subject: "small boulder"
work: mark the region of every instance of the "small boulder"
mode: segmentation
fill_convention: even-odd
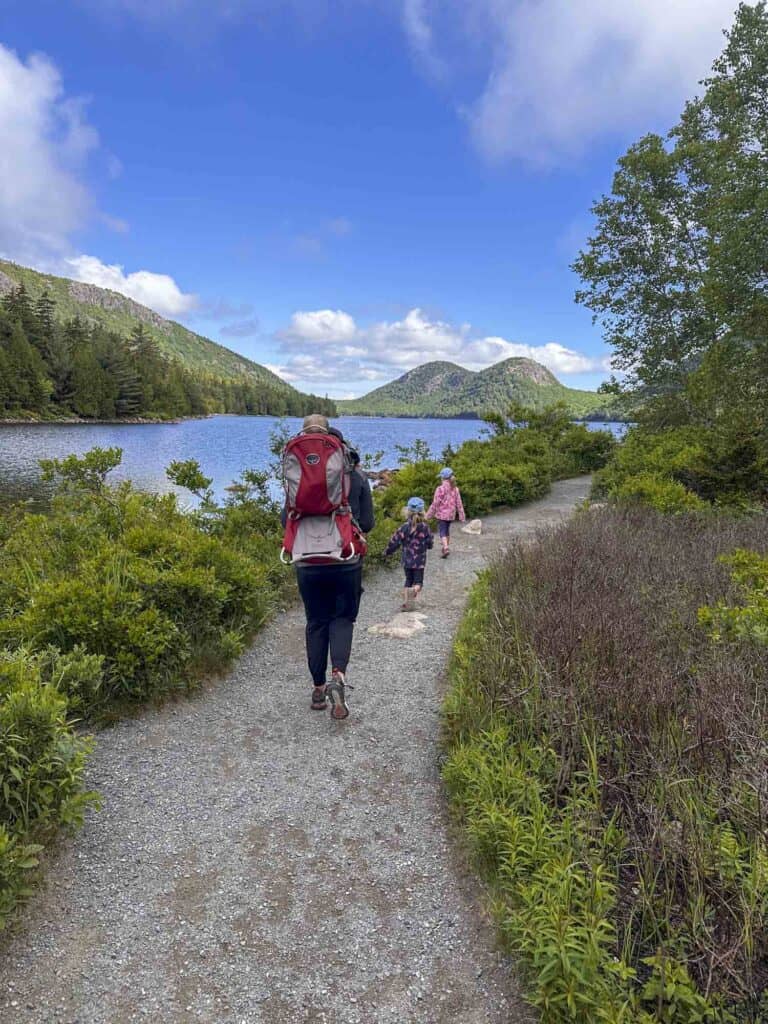
[[[461,528],[462,532],[467,534],[480,535],[482,532],[482,521],[479,519],[473,519]]]
[[[368,634],[401,639],[408,639],[416,633],[425,629],[425,622],[427,616],[418,612],[401,612],[394,615],[390,621],[383,623],[379,623],[369,626]]]

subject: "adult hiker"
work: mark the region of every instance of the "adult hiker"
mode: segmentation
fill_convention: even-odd
[[[457,519],[465,522],[466,518],[460,492],[453,471],[450,467],[446,467],[441,470],[439,475],[442,481],[435,490],[432,502],[426,514],[427,519],[436,518],[438,522],[438,527],[442,550],[441,557],[446,559],[450,553],[450,527],[452,522]]]
[[[306,651],[313,687],[310,707],[314,710],[325,710],[330,699],[332,719],[342,720],[348,717],[346,673],[350,657],[354,628],[362,592],[362,561],[366,547],[364,536],[375,524],[370,484],[359,468],[359,455],[347,446],[340,431],[330,427],[326,416],[312,415],[305,418],[301,432],[287,444],[283,454],[283,476],[287,499],[281,518],[285,527],[284,552],[291,555],[306,616]],[[326,682],[330,657],[331,682]]]

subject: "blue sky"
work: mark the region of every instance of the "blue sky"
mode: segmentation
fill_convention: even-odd
[[[209,0],[9,0],[0,17],[0,253],[17,261],[115,288],[280,372],[302,389],[341,397],[364,392],[429,359],[447,358],[474,369],[510,355],[529,355],[544,362],[570,386],[594,387],[609,374],[599,329],[572,300],[577,282],[568,267],[590,228],[589,206],[609,186],[616,159],[633,139],[671,124],[722,46],[721,30],[732,21],[733,0],[612,0]]]

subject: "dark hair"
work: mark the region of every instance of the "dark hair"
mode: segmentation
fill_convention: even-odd
[[[328,433],[336,437],[341,441],[344,442],[344,438],[342,432],[338,428],[334,427],[328,427]]]
[[[349,453],[351,460],[354,466],[359,465],[361,460],[359,454],[355,449],[349,448]]]

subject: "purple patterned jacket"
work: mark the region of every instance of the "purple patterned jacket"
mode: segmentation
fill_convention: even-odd
[[[412,532],[410,523],[406,522],[394,533],[384,553],[391,556],[398,548],[402,548],[402,562],[404,567],[410,569],[422,569],[426,567],[427,551],[433,547],[433,535],[427,523],[417,523]]]

